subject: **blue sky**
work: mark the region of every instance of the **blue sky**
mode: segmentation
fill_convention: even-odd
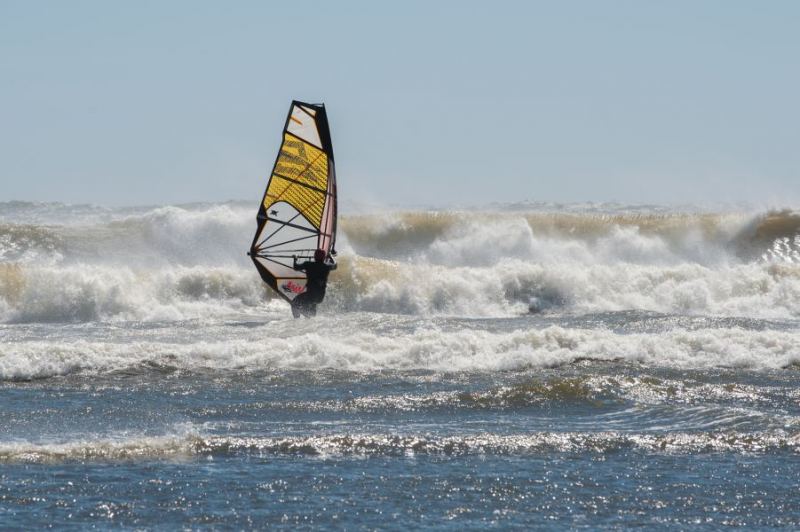
[[[618,201],[628,203],[708,203],[744,201],[775,206],[800,202],[800,1],[710,1],[392,2],[0,1],[0,199],[132,205],[261,198],[290,100],[324,101],[329,110],[341,192],[348,200],[395,204],[453,204],[514,201]]]

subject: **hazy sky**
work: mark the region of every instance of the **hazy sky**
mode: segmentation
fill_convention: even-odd
[[[342,195],[351,200],[407,204],[443,204],[525,200],[696,203],[743,201],[796,205],[800,195],[800,1],[651,1],[447,2],[87,1],[0,1],[0,200],[87,202],[114,205],[260,199],[280,141],[280,133],[291,98],[327,104]]]

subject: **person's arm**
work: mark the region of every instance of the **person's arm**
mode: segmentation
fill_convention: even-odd
[[[302,264],[298,264],[296,255],[293,255],[293,269],[297,271],[301,271],[303,270],[306,263],[305,262]]]
[[[331,271],[336,270],[338,265],[331,255],[330,255],[326,261],[326,265],[328,266],[330,272]]]

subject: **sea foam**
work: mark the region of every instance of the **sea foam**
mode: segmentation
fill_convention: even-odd
[[[465,329],[450,331],[436,327],[420,328],[401,335],[365,331],[363,323],[345,323],[336,319],[328,319],[312,325],[277,322],[237,332],[236,336],[213,341],[207,338],[191,341],[139,341],[119,342],[61,338],[56,341],[34,340],[0,343],[0,379],[25,380],[77,373],[105,373],[124,370],[150,371],[154,368],[167,368],[171,371],[233,370],[237,371],[333,369],[351,371],[409,370],[458,371],[505,371],[558,366],[584,360],[625,362],[679,368],[738,368],[777,369],[800,364],[800,333],[795,331],[753,330],[726,328],[689,330],[677,329],[656,333],[617,333],[603,329],[575,329],[558,326],[501,332]]]
[[[528,312],[587,312],[637,310],[679,314],[794,319],[800,316],[800,217],[792,212],[733,213],[593,212],[422,212],[342,217],[338,244],[340,269],[333,274],[323,312],[367,311],[392,314],[503,317]],[[37,225],[25,213],[32,208],[44,216],[46,205],[8,207],[0,229],[0,322],[73,322],[128,320],[157,321],[220,317],[265,305],[271,298],[245,254],[255,226],[252,209],[240,204],[159,207],[117,211],[76,208],[74,221],[65,205],[52,206],[64,223]]]

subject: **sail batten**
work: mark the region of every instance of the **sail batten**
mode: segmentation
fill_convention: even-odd
[[[322,249],[327,253],[333,252],[335,246],[337,209],[336,185],[332,146],[324,104],[314,104],[292,101],[282,133],[282,139],[257,216],[257,229],[251,246],[250,255],[263,280],[279,294],[289,301],[304,291],[306,279],[304,274],[293,269],[293,255],[300,261],[312,259],[315,249]]]

